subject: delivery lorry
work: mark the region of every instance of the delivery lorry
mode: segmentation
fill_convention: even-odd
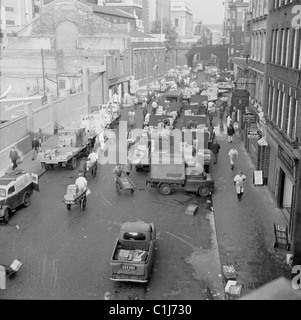
[[[47,170],[52,169],[56,166],[66,167],[71,170],[75,170],[77,166],[78,158],[83,155],[87,155],[91,150],[95,141],[96,133],[87,132],[87,130],[79,125],[79,123],[73,123],[68,126],[62,129],[58,129],[58,135],[55,135],[46,140],[46,142],[42,145],[40,150],[37,156],[37,161]]]
[[[157,188],[162,195],[169,195],[175,192],[176,187],[182,187],[187,192],[193,192],[200,196],[206,197],[207,196],[214,191],[214,182],[210,174],[205,172],[203,166],[199,163],[192,161],[185,161],[181,154],[179,156],[161,153],[152,153],[151,160],[150,173],[149,173],[146,181],[146,185],[153,188]]]
[[[134,222],[127,222],[122,225],[116,240],[110,262],[111,268],[111,275],[110,279],[114,281],[147,283],[151,274],[152,266],[154,261],[156,237],[156,231],[153,223],[146,223],[142,221],[138,221]]]

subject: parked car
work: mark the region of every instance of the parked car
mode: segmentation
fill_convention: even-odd
[[[15,170],[1,177],[0,178],[0,220],[4,221],[4,223],[8,223],[10,216],[16,209],[22,205],[25,207],[28,207],[30,203],[30,197],[33,193],[33,190],[39,191],[38,175],[33,173],[31,174],[20,169],[15,169]]]

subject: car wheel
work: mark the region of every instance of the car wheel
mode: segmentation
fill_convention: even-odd
[[[163,195],[170,195],[172,192],[172,187],[168,184],[163,183],[160,187],[160,193]]]
[[[4,211],[4,216],[3,220],[5,224],[7,224],[9,220],[10,212],[10,211],[7,207]]]
[[[26,207],[28,207],[30,204],[30,197],[28,193],[25,193],[24,196],[23,206]]]
[[[207,187],[200,187],[198,191],[198,195],[204,197],[208,196],[210,193],[210,189]]]

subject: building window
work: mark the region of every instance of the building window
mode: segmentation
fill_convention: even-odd
[[[278,95],[278,91],[277,87],[274,87],[274,92],[272,102],[273,100],[272,105],[272,118],[271,118],[274,123],[276,123],[277,109],[278,106],[277,101]]]
[[[290,29],[286,29],[287,32],[286,37],[286,53],[285,66],[287,66],[288,68],[289,64],[289,52],[290,36]]]
[[[6,25],[15,25],[15,21],[11,20],[6,20]]]
[[[175,18],[175,27],[178,27],[179,25],[179,23],[178,18]]]
[[[14,12],[14,7],[5,7],[5,11],[12,12]]]
[[[296,134],[296,114],[297,116],[296,109],[296,100],[294,97],[290,97],[290,103],[289,110],[290,108],[289,117],[288,134],[288,135],[291,140],[295,140]]]
[[[277,114],[276,123],[279,128],[281,128],[282,111],[283,103],[282,104],[283,97],[283,93],[280,89],[279,91],[278,98],[278,107]]]
[[[287,92],[285,95],[284,111],[283,128],[283,132],[287,134],[288,127],[289,111],[289,102],[290,98]]]

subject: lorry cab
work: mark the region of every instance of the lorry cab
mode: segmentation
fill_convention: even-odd
[[[31,172],[31,174],[20,169],[15,169],[15,170],[0,177],[0,220],[4,221],[4,223],[8,223],[11,214],[20,206],[28,207],[30,203],[30,197],[33,193],[33,190],[39,191],[38,175]]]

